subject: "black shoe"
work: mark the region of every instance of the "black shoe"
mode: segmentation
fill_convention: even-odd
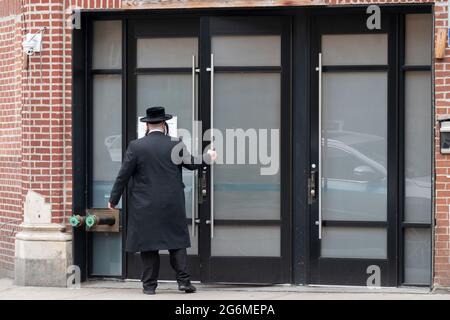
[[[155,289],[145,289],[144,287],[143,292],[144,294],[149,295],[155,295],[156,293],[155,294]]]
[[[180,291],[184,291],[186,293],[192,293],[196,292],[196,287],[194,286],[189,282],[185,283],[179,283],[178,286],[178,290]]]

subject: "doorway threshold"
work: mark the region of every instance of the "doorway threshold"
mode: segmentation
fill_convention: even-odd
[[[317,285],[276,284],[272,285],[264,284],[236,284],[214,283],[201,283],[198,281],[191,281],[199,290],[208,291],[232,291],[255,292],[287,292],[310,293],[357,293],[390,294],[425,294],[432,293],[431,288],[427,287],[379,287],[373,288],[362,286]],[[99,279],[95,278],[82,283],[82,287],[86,288],[131,289],[140,289],[142,286],[140,280],[134,279]],[[158,287],[159,290],[172,290],[176,285],[176,281],[164,280],[159,280]]]

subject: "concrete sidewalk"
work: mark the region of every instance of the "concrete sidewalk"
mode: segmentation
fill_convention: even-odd
[[[450,300],[450,293],[443,290],[431,293],[428,289],[412,288],[389,288],[377,289],[341,287],[323,287],[280,285],[266,286],[212,285],[196,284],[198,292],[194,294],[187,294],[177,291],[175,282],[161,282],[157,290],[157,295],[149,296],[142,294],[141,283],[136,281],[90,281],[82,284],[80,289],[40,287],[23,287],[15,286],[12,279],[2,278],[0,282],[0,300],[22,299],[53,300],[139,300],[143,299],[156,300],[251,300],[255,299],[272,300],[338,300],[342,299],[359,300],[377,300],[381,299],[396,300],[423,300]]]

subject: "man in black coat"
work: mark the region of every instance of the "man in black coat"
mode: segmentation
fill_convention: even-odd
[[[147,123],[147,132],[145,137],[132,141],[128,147],[109,199],[109,207],[113,208],[117,205],[124,190],[131,178],[128,206],[128,222],[126,242],[126,252],[140,252],[143,268],[142,281],[145,294],[154,294],[156,289],[159,270],[159,250],[169,250],[171,267],[175,270],[179,290],[189,293],[197,291],[190,281],[190,276],[187,271],[187,255],[186,248],[191,246],[188,228],[186,220],[184,186],[182,179],[182,167],[192,170],[198,169],[216,159],[216,151],[210,150],[200,160],[190,155],[182,141],[171,137],[167,135],[168,126],[165,121],[171,118],[165,111],[163,107],[152,107],[147,109],[147,116],[140,120]]]

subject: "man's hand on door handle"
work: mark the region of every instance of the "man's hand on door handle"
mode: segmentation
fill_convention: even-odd
[[[217,152],[215,150],[209,149],[207,152],[207,154],[209,154],[211,158],[212,161],[214,162],[217,158]]]

